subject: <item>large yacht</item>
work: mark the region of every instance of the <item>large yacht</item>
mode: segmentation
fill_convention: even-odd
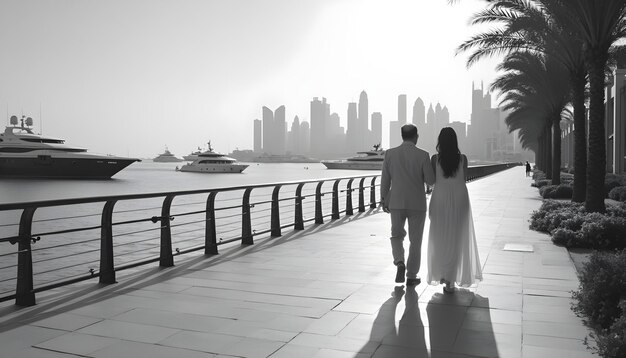
[[[32,128],[33,122],[30,117],[26,118],[22,117],[18,126],[18,117],[13,115],[10,119],[10,124],[0,136],[0,177],[29,178],[99,179],[108,179],[126,167],[139,159],[87,153],[87,149],[65,145],[65,140],[35,134]]]
[[[153,162],[182,162],[183,160],[177,157],[169,151],[167,147],[166,147],[164,152],[153,159]]]
[[[199,147],[198,146],[196,151],[193,151],[189,154],[185,156],[183,156],[183,159],[186,161],[193,161],[197,159],[199,154],[200,154],[203,152],[202,148]]]
[[[219,153],[215,153],[212,148],[210,142],[208,144],[208,150],[199,154],[197,159],[190,163],[183,165],[179,170],[183,172],[219,173],[240,173],[248,167],[248,165],[239,163],[236,159],[231,158]]]
[[[342,160],[329,160],[320,162],[323,164],[329,169],[339,169],[362,170],[382,170],[382,166],[383,164],[385,151],[382,149],[380,144],[378,144],[373,146],[374,150],[359,152],[357,156]]]

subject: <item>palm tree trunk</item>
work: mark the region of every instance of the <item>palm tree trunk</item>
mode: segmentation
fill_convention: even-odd
[[[589,118],[589,152],[587,162],[587,191],[586,195],[585,206],[588,212],[603,212],[606,210],[604,201],[605,197],[605,193],[604,184],[606,171],[605,120],[604,94],[605,88],[605,75],[604,71],[607,60],[607,53],[594,48],[588,50],[587,62],[589,69],[590,95]]]
[[[587,163],[587,145],[586,130],[585,99],[586,72],[582,69],[572,74],[571,79],[573,112],[574,120],[574,176],[572,202],[585,202],[587,181],[586,179]]]
[[[545,147],[545,156],[544,154],[545,162],[545,167],[546,179],[552,179],[552,174],[553,176],[552,169],[553,165],[552,160],[552,145],[551,126],[547,125],[544,130],[545,132],[544,138],[545,142],[544,149]]]
[[[561,140],[560,117],[560,112],[555,117],[552,122],[552,185],[559,185],[560,183],[561,154]]]
[[[538,136],[538,143],[536,155],[536,166],[538,170],[543,171],[544,169],[543,164],[543,143],[544,143],[543,139],[543,135]]]

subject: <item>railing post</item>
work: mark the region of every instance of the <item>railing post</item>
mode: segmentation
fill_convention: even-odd
[[[353,215],[352,196],[352,184],[354,180],[354,178],[353,178],[348,181],[346,191],[346,216],[348,216]]]
[[[332,197],[332,211],[331,220],[335,220],[340,218],[339,211],[339,194],[338,187],[340,182],[340,178],[334,182],[333,186]]]
[[[206,208],[205,243],[205,255],[214,255],[218,254],[216,231],[215,203],[215,198],[218,192],[211,192],[207,199]]]
[[[279,192],[281,188],[281,185],[276,185],[272,193],[271,210],[271,237],[278,237],[282,236],[281,232],[279,202]]]
[[[376,208],[377,206],[376,200],[376,196],[375,194],[376,190],[375,183],[377,178],[378,177],[374,176],[371,181],[370,192],[370,208]]]
[[[111,201],[107,201],[104,206],[101,219],[101,242],[100,257],[99,280],[100,284],[111,284],[116,283],[116,275],[114,265],[113,236],[112,218],[114,206],[118,200],[113,200]]]
[[[32,255],[31,248],[32,232],[32,221],[36,208],[25,208],[22,213],[19,226],[18,257],[17,274],[16,297],[15,304],[19,306],[32,306],[36,304],[35,295],[33,291],[33,278]]]
[[[163,202],[161,216],[161,227],[160,258],[159,265],[162,267],[169,267],[174,266],[174,262],[172,253],[171,230],[170,224],[171,218],[170,214],[171,204],[175,196],[173,195],[167,195]]]
[[[362,177],[359,183],[359,209],[358,207],[359,212],[365,212],[364,195],[364,182],[366,178],[364,177],[363,179]]]
[[[304,230],[303,209],[303,205],[302,190],[305,183],[299,183],[296,189],[295,198],[295,209],[294,226],[294,230]]]
[[[253,188],[251,187],[245,190],[243,195],[242,206],[242,245],[254,245],[251,224],[251,211],[250,198],[251,192]]]
[[[324,222],[323,218],[322,201],[322,186],[324,182],[325,181],[320,181],[316,187],[315,200],[315,223],[318,224],[323,224]]]

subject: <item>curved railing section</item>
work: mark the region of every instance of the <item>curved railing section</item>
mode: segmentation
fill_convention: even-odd
[[[219,245],[236,242],[246,245],[253,245],[255,236],[281,237],[284,229],[305,230],[305,223],[323,224],[326,219],[334,220],[378,207],[380,198],[377,181],[381,174],[374,174],[312,180],[282,182],[198,190],[93,197],[4,204],[0,205],[0,301],[15,299],[16,305],[27,306],[36,304],[35,293],[97,277],[102,284],[116,283],[116,272],[156,262],[162,267],[174,266],[174,256],[202,250],[205,255],[217,255]],[[507,169],[519,163],[469,167],[466,180],[472,180]]]

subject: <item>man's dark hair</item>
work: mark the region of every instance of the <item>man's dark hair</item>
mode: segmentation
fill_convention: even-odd
[[[418,131],[416,126],[412,124],[406,124],[401,127],[401,135],[403,140],[407,140],[418,137]]]

